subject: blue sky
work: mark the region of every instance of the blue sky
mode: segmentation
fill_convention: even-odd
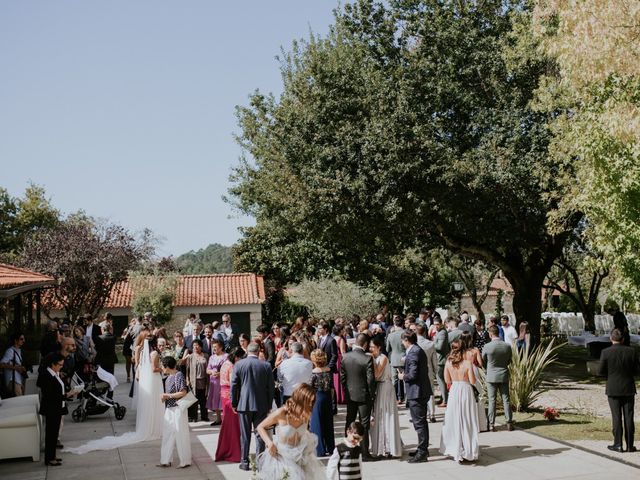
[[[235,213],[220,198],[227,192],[229,174],[241,153],[232,136],[238,132],[234,106],[247,104],[248,95],[256,89],[277,94],[282,90],[277,56],[281,47],[288,49],[294,39],[307,37],[309,31],[326,34],[337,0],[264,1],[128,0],[94,1],[80,0],[0,1],[0,185],[16,196],[21,195],[29,181],[44,186],[54,205],[65,213],[82,209],[92,216],[106,218],[134,230],[150,227],[163,241],[158,253],[175,255],[216,242],[230,245],[240,237],[236,227],[252,222],[246,218],[227,218]]]

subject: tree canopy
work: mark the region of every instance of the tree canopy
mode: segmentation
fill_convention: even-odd
[[[153,252],[150,232],[145,231],[138,237],[120,226],[98,221],[80,214],[69,217],[52,228],[40,231],[27,239],[21,252],[20,263],[27,268],[52,276],[56,281],[56,286],[53,290],[53,298],[44,299],[43,308],[47,311],[59,304],[70,319],[75,320],[83,313],[97,314],[108,298],[115,284],[126,279],[129,271],[139,268],[142,262],[149,259]]]
[[[181,255],[175,259],[175,263],[179,271],[184,274],[205,274],[228,273],[233,272],[233,262],[231,252],[231,247],[224,246],[220,244],[214,243],[209,245],[205,248],[194,251],[193,250]]]
[[[249,106],[237,109],[241,131],[239,139],[247,154],[234,173],[231,194],[240,210],[256,217],[256,226],[246,229],[237,250],[240,261],[252,263],[262,273],[271,272],[287,280],[326,275],[336,270],[351,280],[370,281],[377,270],[391,264],[390,260],[409,248],[424,252],[440,244],[455,252],[499,267],[513,286],[515,313],[536,327],[540,320],[540,289],[546,274],[558,255],[578,218],[569,218],[564,229],[549,230],[546,218],[557,206],[556,164],[547,155],[552,134],[547,126],[552,113],[533,110],[530,104],[540,76],[554,65],[532,48],[525,56],[514,54],[516,28],[530,20],[526,2],[394,1],[382,4],[361,0],[336,11],[335,24],[325,38],[312,34],[308,40],[296,42],[282,58],[283,94],[278,98],[258,92],[252,94]]]
[[[640,290],[640,143],[640,3],[621,0],[590,2],[577,2],[566,0],[538,0],[536,9],[534,34],[549,55],[555,58],[559,68],[555,75],[546,78],[538,94],[540,109],[566,112],[554,120],[555,139],[551,151],[557,164],[571,162],[575,167],[563,173],[561,180],[570,192],[562,198],[562,207],[554,220],[561,225],[565,212],[583,211],[589,219],[588,240],[595,244],[615,271],[623,275],[628,283]]]

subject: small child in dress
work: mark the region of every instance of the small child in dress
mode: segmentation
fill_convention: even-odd
[[[365,432],[364,428],[360,422],[354,421],[349,426],[347,430],[347,437],[340,444],[335,447],[334,451],[327,464],[327,480],[358,480],[362,479],[362,449],[360,445],[361,440]]]

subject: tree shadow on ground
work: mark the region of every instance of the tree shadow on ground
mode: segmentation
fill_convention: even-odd
[[[506,461],[534,457],[548,457],[560,454],[571,449],[568,447],[562,447],[547,449],[533,448],[529,445],[495,446],[491,447],[485,445],[481,445],[479,458],[475,465],[480,466],[490,466],[497,463],[501,463]]]
[[[525,430],[532,429],[539,426],[546,425],[544,426],[553,425],[564,425],[589,424],[593,423],[587,419],[578,419],[572,418],[568,420],[567,419],[559,418],[551,422],[544,418],[520,420],[517,423],[518,428]]]

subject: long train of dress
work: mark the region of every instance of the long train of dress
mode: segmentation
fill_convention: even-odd
[[[371,426],[371,452],[373,456],[389,454],[395,457],[402,457],[402,442],[400,432],[398,411],[395,392],[392,382],[391,368],[388,361],[385,369],[377,383],[377,391],[373,411],[373,416],[374,420]],[[379,364],[384,358],[381,354],[375,361]]]
[[[62,451],[77,454],[82,454],[97,450],[109,450],[144,441],[160,439],[162,435],[164,412],[164,405],[161,400],[163,389],[160,373],[154,373],[151,362],[148,341],[145,340],[143,352],[141,359],[139,380],[137,388],[136,430],[132,432],[127,432],[119,436],[109,436],[89,441],[88,443],[72,448],[68,448]]]

